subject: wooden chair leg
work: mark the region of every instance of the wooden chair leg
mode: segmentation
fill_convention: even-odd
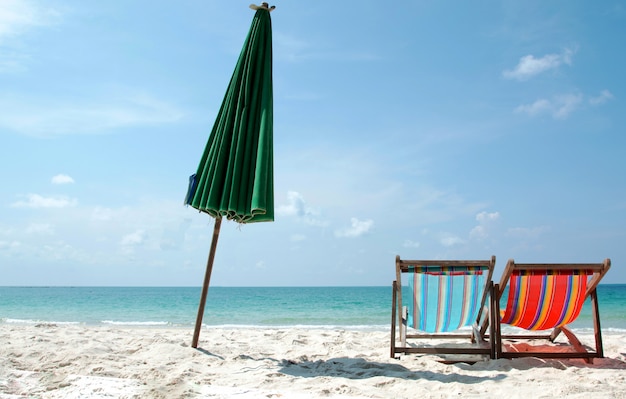
[[[502,347],[501,319],[500,316],[500,305],[498,295],[496,295],[493,300],[493,307],[494,307],[492,316],[493,320],[494,335],[495,343],[495,358],[498,359],[502,357],[503,348]],[[495,293],[499,293],[499,284],[495,284],[494,289]]]
[[[496,332],[495,325],[497,322],[495,315],[495,290],[494,285],[495,284],[491,283],[489,288],[490,292],[490,297],[488,313],[489,327],[489,341],[491,353],[490,354],[491,359],[496,359],[496,345],[495,347],[496,339]]]
[[[396,290],[397,286],[397,282],[393,280],[392,289],[392,305],[391,328],[391,342],[390,357],[395,359],[396,337],[396,316],[397,296],[397,292]]]
[[[603,358],[604,356],[603,351],[603,347],[600,322],[598,301],[597,294],[595,289],[590,293],[592,304],[592,315],[594,326],[594,332],[596,347],[596,352],[599,358]]]
[[[406,342],[407,338],[407,332],[408,324],[407,326],[408,311],[407,307],[403,307],[401,311],[402,313],[402,322],[399,327],[400,329],[400,336],[401,344],[402,348],[407,346]]]

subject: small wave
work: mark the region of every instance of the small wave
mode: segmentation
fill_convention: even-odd
[[[268,330],[289,329],[318,330],[340,330],[363,331],[389,331],[390,327],[389,325],[324,325],[294,324],[274,325],[260,324],[256,325],[250,324],[246,325],[242,324],[226,324],[212,325],[202,324],[203,328],[212,329],[264,329]]]
[[[11,324],[35,325],[79,325],[82,323],[78,322],[56,321],[41,320],[23,319],[4,318],[0,320],[2,323]]]
[[[603,334],[604,332],[612,334],[625,334],[626,332],[626,328],[611,328],[613,327],[604,329],[602,329]]]
[[[101,322],[103,324],[121,326],[167,326],[172,325],[168,322],[164,321],[147,321],[143,322],[139,321],[119,321],[105,320]]]

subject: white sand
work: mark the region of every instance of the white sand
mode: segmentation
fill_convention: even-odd
[[[463,363],[448,365],[436,361],[437,357],[410,355],[398,360],[389,358],[389,333],[333,330],[273,329],[206,329],[201,332],[199,350],[190,347],[192,329],[147,329],[42,325],[34,326],[2,324],[0,328],[0,398],[307,398],[408,398],[419,397],[442,398],[548,398],[563,397],[586,398],[626,398],[626,335],[604,334],[605,359],[596,359],[591,366],[578,360],[499,359],[469,365]],[[593,337],[582,335],[583,343],[590,343]]]

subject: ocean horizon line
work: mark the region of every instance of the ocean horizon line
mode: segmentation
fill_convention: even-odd
[[[0,288],[201,288],[201,285],[118,285],[0,285]],[[391,283],[387,285],[274,285],[261,286],[249,285],[251,286],[245,285],[238,286],[232,285],[221,285],[209,286],[209,288],[391,288]],[[618,286],[622,285],[626,286],[626,282],[624,283],[599,283],[598,286]]]

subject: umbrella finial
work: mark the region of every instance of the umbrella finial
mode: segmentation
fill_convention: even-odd
[[[267,2],[263,2],[260,6],[254,5],[256,4],[251,4],[249,7],[254,10],[264,9],[270,12],[274,10],[277,7],[275,6],[271,6],[271,8]]]

